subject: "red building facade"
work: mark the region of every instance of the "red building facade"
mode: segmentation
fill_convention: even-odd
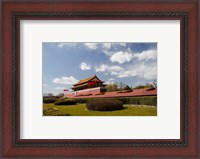
[[[121,97],[146,96],[157,96],[157,90],[156,88],[152,88],[134,89],[127,92],[121,92],[121,93],[117,91],[111,92],[106,92],[106,86],[104,83],[104,81],[100,80],[95,74],[94,76],[81,80],[78,83],[74,84],[72,88],[70,88],[74,91],[70,92],[66,92],[64,96],[70,98],[114,98]]]
[[[65,94],[66,97],[75,96],[89,95],[93,95],[101,93],[105,93],[106,91],[106,84],[105,86],[104,81],[100,80],[95,74],[94,76],[81,80],[77,83],[72,86],[74,87],[70,88],[74,91],[73,92],[69,92]]]

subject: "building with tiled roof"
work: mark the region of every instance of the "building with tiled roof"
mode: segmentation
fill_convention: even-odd
[[[74,84],[72,88],[73,92],[68,92],[63,96],[70,98],[111,98],[124,97],[143,96],[156,96],[157,94],[157,89],[152,87],[150,88],[135,89],[127,91],[121,92],[117,91],[113,92],[106,92],[106,84],[105,86],[104,81],[101,80],[95,75],[90,77],[79,81],[78,83]]]
[[[81,80],[77,83],[72,86],[74,87],[70,88],[74,91],[77,91],[82,90],[94,88],[101,87],[105,88],[106,84],[105,86],[104,81],[100,80],[95,74],[94,76],[92,76],[88,78]]]

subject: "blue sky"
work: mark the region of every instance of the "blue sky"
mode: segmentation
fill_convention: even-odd
[[[96,75],[107,84],[115,82],[122,82],[129,85],[133,87],[142,84],[150,83],[153,81],[157,80],[157,43],[86,43],[44,42],[42,47],[43,73],[43,93],[50,93],[57,94],[62,93],[64,89],[70,89],[72,85],[76,83],[80,80],[91,76]]]

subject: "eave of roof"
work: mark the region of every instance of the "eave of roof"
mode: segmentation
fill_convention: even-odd
[[[72,86],[75,86],[80,85],[90,81],[91,80],[95,78],[96,78],[103,83],[105,81],[101,81],[95,74],[94,76],[92,76],[88,78],[81,80],[77,83]]]

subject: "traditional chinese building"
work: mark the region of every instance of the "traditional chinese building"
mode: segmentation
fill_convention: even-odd
[[[157,96],[157,89],[155,88],[150,88],[136,89],[130,90],[126,92],[121,92],[119,93],[118,91],[110,92],[106,92],[106,86],[104,83],[104,81],[100,80],[95,74],[94,76],[81,80],[78,83],[74,84],[72,88],[70,88],[74,91],[70,92],[66,92],[64,95],[64,97],[73,98],[111,98],[124,97],[149,96]]]
[[[73,85],[75,87],[71,87],[73,88],[71,89],[75,91],[82,90],[90,88],[100,87],[104,87],[107,85],[103,84],[104,82],[105,81],[101,81],[95,74],[94,76],[81,80],[77,83]]]
[[[106,84],[105,86],[104,81],[100,80],[95,74],[94,76],[81,80],[77,83],[72,86],[74,87],[70,88],[74,91],[72,92],[70,92],[65,95],[67,96],[73,96],[90,95],[94,95],[99,93],[103,93],[106,92]]]

